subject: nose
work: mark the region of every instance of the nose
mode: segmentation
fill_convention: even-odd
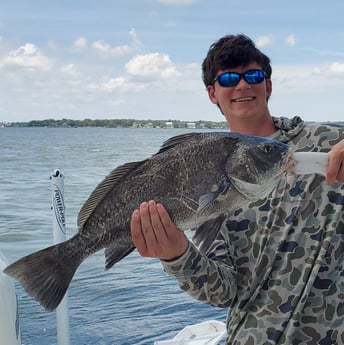
[[[237,87],[235,88],[239,90],[244,89],[250,89],[251,87],[251,85],[247,83],[243,77],[241,77],[238,84],[234,87]]]

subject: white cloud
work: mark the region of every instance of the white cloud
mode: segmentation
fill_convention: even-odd
[[[129,35],[132,41],[127,44],[121,45],[112,45],[105,41],[100,39],[95,41],[90,45],[86,37],[80,37],[75,40],[72,44],[71,49],[72,52],[80,52],[84,51],[89,48],[98,56],[105,58],[109,58],[120,57],[125,55],[132,54],[138,51],[142,45],[137,36],[135,28],[130,28]]]
[[[62,65],[60,69],[61,71],[62,72],[67,75],[72,77],[76,77],[80,76],[80,74],[76,68],[77,67],[73,64],[68,64],[66,65]]]
[[[11,50],[3,59],[0,63],[0,67],[17,67],[26,69],[31,70],[50,70],[52,66],[52,62],[47,56],[43,55],[40,51],[34,44],[30,43],[26,43],[26,44],[22,46],[15,50]]]
[[[294,35],[292,34],[290,34],[286,39],[285,41],[286,45],[290,47],[294,47],[296,43],[296,39]]]
[[[256,44],[258,48],[262,48],[269,45],[273,44],[273,39],[271,37],[267,36],[261,36],[257,38],[256,43]]]
[[[138,55],[129,61],[125,66],[127,73],[133,76],[140,77],[158,79],[167,79],[169,78],[178,77],[180,74],[175,67],[167,54],[157,53],[151,53],[144,55]]]
[[[152,54],[138,55],[133,58],[125,65],[125,69],[128,75],[127,77],[123,76],[119,76],[112,78],[103,76],[99,82],[93,82],[88,85],[88,90],[108,93],[117,92],[124,93],[130,91],[136,92],[151,88],[162,91],[162,89],[166,89],[163,82],[167,79],[172,79],[178,77],[180,74],[170,59],[168,55],[157,53],[150,53]],[[177,86],[173,86],[174,90]]]
[[[89,83],[88,88],[92,91],[101,91],[110,92],[117,89],[122,90],[125,83],[125,79],[122,77],[116,77],[118,78],[113,78],[106,80],[102,80],[101,82],[97,83]]]
[[[129,34],[132,39],[134,44],[139,45],[141,45],[141,43],[138,39],[137,34],[135,28],[131,28],[131,31],[130,29]]]
[[[124,93],[130,91],[141,91],[148,87],[148,84],[145,84],[136,82],[134,83],[121,76],[113,78],[105,78],[104,76],[100,82],[96,82],[90,83],[87,88],[91,91],[103,92],[108,93],[118,92],[119,93]]]
[[[87,44],[87,39],[84,37],[79,37],[73,42],[72,47],[72,51],[80,51],[86,48],[87,48],[88,42]]]
[[[316,75],[320,75],[321,73],[321,69],[318,67],[314,67],[312,71],[312,74]]]
[[[137,37],[136,31],[133,27],[129,32],[129,35],[133,41],[128,44],[124,45],[112,46],[104,41],[105,40],[100,40],[93,42],[92,47],[95,52],[100,56],[105,57],[119,57],[125,55],[131,54],[136,51],[140,48],[141,44]]]
[[[324,92],[333,88],[338,88],[337,91],[343,89],[342,77],[344,73],[344,63],[337,63],[337,62],[330,65],[321,64],[283,65],[274,65],[273,67],[272,80],[274,88],[273,94],[295,94],[299,91],[299,94],[310,92],[314,92],[315,95],[318,92]]]
[[[113,78],[104,76],[98,81],[92,82],[88,84],[88,90],[92,92],[110,94],[123,94],[129,92],[139,92],[135,95],[143,95],[148,89],[150,94],[154,93],[156,94],[176,92],[191,93],[205,92],[200,81],[200,69],[198,64],[192,64],[179,66],[180,71],[173,65],[169,58],[165,55],[162,62],[157,62],[161,56],[157,53],[138,56],[130,61],[131,64],[127,70],[128,76],[118,76]],[[157,65],[171,66],[171,68],[159,68],[155,69],[150,67]],[[183,83],[180,83],[178,77],[183,74]],[[152,57],[149,55],[156,55],[158,56]]]
[[[128,54],[130,53],[132,49],[130,46],[126,45],[116,46],[112,46],[105,42],[106,41],[99,40],[92,43],[92,47],[96,53],[103,57],[116,57]]]
[[[342,74],[343,73],[344,75],[344,63],[335,62],[330,65],[329,70],[332,73],[338,73]]]

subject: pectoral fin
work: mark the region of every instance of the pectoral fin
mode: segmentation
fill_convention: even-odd
[[[227,192],[227,191],[231,184],[229,180],[225,178],[218,184],[220,185],[214,185],[214,191],[210,191],[210,192],[203,195],[199,198],[199,205],[197,211],[199,213],[206,209],[206,208],[220,196]]]
[[[128,243],[120,243],[116,242],[111,245],[111,246],[107,247],[105,251],[106,263],[105,268],[107,269],[111,268],[114,264],[121,260],[132,252],[135,248],[132,244]]]
[[[225,219],[225,214],[221,214],[220,216],[214,219],[211,219],[202,224],[200,227],[195,230],[195,233],[192,239],[194,243],[198,246],[201,253],[206,254],[215,240],[220,230]]]

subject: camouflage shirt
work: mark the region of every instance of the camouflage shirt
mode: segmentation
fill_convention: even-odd
[[[183,257],[171,262],[162,262],[165,270],[177,278],[181,288],[200,301],[219,307],[229,307],[227,322],[228,338],[225,344],[242,345],[258,345],[280,344],[293,345],[304,344],[315,345],[344,344],[344,185],[338,182],[332,185],[327,184],[324,177],[316,174],[298,175],[286,174],[277,187],[267,198],[256,201],[229,214],[218,238],[207,255],[202,255],[191,242]],[[344,128],[328,124],[306,123],[296,116],[292,119],[282,118],[274,118],[275,125],[278,129],[273,138],[288,143],[294,151],[317,151],[328,152],[333,145],[344,138]]]

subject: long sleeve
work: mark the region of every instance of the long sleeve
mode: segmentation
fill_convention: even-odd
[[[172,262],[162,261],[163,266],[166,272],[176,278],[181,288],[193,297],[205,303],[220,307],[230,307],[235,299],[237,292],[236,272],[232,264],[228,251],[228,245],[220,233],[219,238],[212,247],[207,256],[200,253],[198,249],[190,242],[187,250],[183,256]]]
[[[191,242],[185,254],[173,262],[162,262],[165,270],[176,278],[182,289],[198,300],[219,307],[229,307],[227,323],[228,337],[226,344],[246,345],[275,344],[281,345],[298,344],[344,344],[343,318],[344,312],[344,292],[343,275],[344,243],[343,239],[344,217],[344,185],[338,182],[332,185],[326,184],[324,176],[314,174],[300,175],[286,174],[272,193],[266,198],[249,202],[239,209],[230,211],[218,238],[207,255],[202,255]],[[305,123],[300,119],[274,118],[275,126],[280,129],[275,134],[274,139],[289,143],[292,151],[328,152],[335,144],[344,139],[344,127],[326,124]]]

